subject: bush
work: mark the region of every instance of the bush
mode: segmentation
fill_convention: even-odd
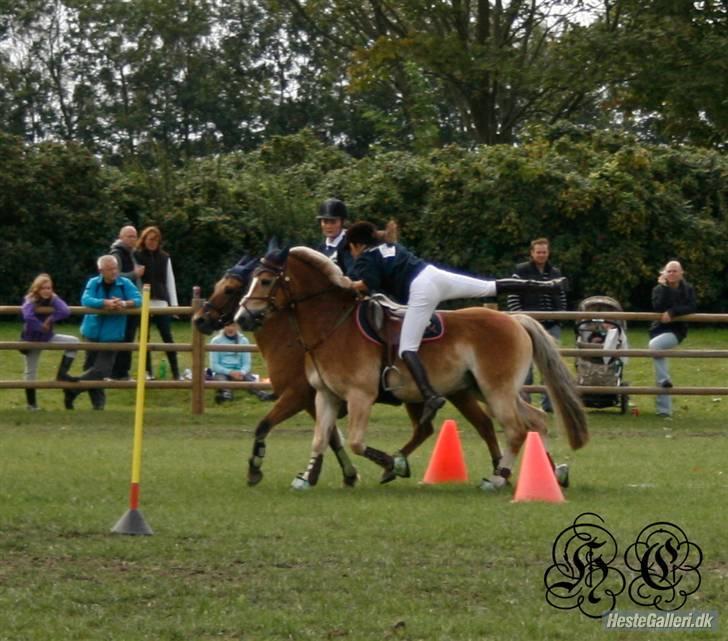
[[[319,202],[334,195],[346,201],[353,219],[367,219],[382,226],[390,217],[399,221],[403,242],[428,260],[482,275],[509,276],[516,262],[526,259],[530,240],[540,235],[551,238],[554,261],[572,281],[571,303],[594,293],[615,296],[626,308],[649,310],[649,295],[659,268],[670,258],[681,260],[698,293],[701,311],[721,309],[725,291],[728,164],[725,156],[713,151],[640,144],[628,136],[562,125],[534,134],[519,147],[495,146],[466,149],[452,146],[421,155],[392,151],[355,160],[338,149],[324,145],[309,132],[271,139],[254,152],[190,160],[179,166],[160,156],[152,168],[133,163],[118,168],[104,167],[76,145],[48,144],[31,146],[9,136],[0,136],[0,301],[16,305],[35,274],[46,269],[54,275],[60,294],[76,304],[85,279],[95,271],[94,258],[107,250],[122,224],[159,225],[173,260],[181,302],[188,303],[193,284],[202,286],[205,294],[225,269],[245,253],[262,254],[271,235],[291,243],[316,244],[321,237],[314,218]]]

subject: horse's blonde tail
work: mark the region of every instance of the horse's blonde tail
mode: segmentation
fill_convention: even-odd
[[[542,374],[551,400],[567,434],[570,446],[574,449],[579,449],[587,443],[589,438],[586,416],[575,382],[569,371],[560,358],[559,352],[552,338],[539,322],[526,315],[518,314],[513,317],[521,324],[528,333],[531,339],[533,347],[533,359]]]

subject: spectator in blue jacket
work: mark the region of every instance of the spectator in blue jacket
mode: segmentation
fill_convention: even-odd
[[[209,357],[210,367],[214,380],[226,380],[254,382],[259,379],[251,373],[251,352],[235,351],[228,352],[216,351],[211,351]],[[230,322],[210,340],[210,345],[249,345],[248,339],[240,332],[236,323]],[[215,400],[217,404],[233,399],[232,391],[228,389],[221,389],[216,392]],[[261,400],[274,400],[274,394],[261,390],[247,390]]]
[[[119,275],[119,266],[114,255],[104,255],[97,260],[99,275],[89,279],[82,295],[81,302],[83,306],[108,311],[119,310],[141,306],[141,296],[137,287],[128,279]],[[84,340],[92,342],[124,342],[127,315],[107,314],[85,314],[81,326],[81,333]],[[79,380],[102,380],[111,376],[116,351],[96,351],[92,350],[87,352],[83,373]],[[88,390],[94,410],[103,410],[105,405],[105,393],[102,388]],[[65,409],[74,409],[73,402],[80,392],[76,390],[65,390]]]

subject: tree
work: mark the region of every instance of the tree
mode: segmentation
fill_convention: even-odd
[[[566,3],[554,0],[539,2],[516,0],[507,3],[482,0],[477,2],[437,0],[425,3],[418,0],[399,0],[385,3],[380,0],[339,0],[323,3],[286,0],[293,12],[304,20],[310,33],[349,53],[353,91],[388,83],[400,99],[400,108],[406,114],[413,130],[417,130],[417,114],[422,114],[421,102],[423,83],[427,85],[433,99],[442,99],[458,118],[458,127],[472,142],[489,144],[513,142],[520,127],[532,118],[556,121],[575,112],[595,85],[599,72],[597,66],[570,59],[575,47],[561,48],[560,39],[579,26],[577,19],[587,2]],[[438,111],[431,104],[430,121],[440,126]]]
[[[724,51],[728,50],[728,6],[725,2],[668,0],[621,0],[613,3],[596,29],[609,25],[617,25],[612,30],[613,62],[620,72],[610,85],[610,107],[634,130],[661,142],[687,142],[693,144],[722,147],[728,137],[728,62]]]

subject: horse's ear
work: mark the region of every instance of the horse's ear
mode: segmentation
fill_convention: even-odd
[[[246,253],[247,254],[243,255],[236,264],[238,266],[242,266],[249,262],[252,258]]]
[[[241,272],[247,279],[250,275],[259,264],[259,258],[253,258],[248,260],[240,266]]]
[[[265,263],[271,266],[282,267],[285,263],[287,259],[290,247],[286,247],[282,249],[277,249],[267,253],[263,261]]]
[[[266,254],[281,248],[280,247],[280,243],[277,237],[277,236],[273,236],[269,239],[267,247]]]

